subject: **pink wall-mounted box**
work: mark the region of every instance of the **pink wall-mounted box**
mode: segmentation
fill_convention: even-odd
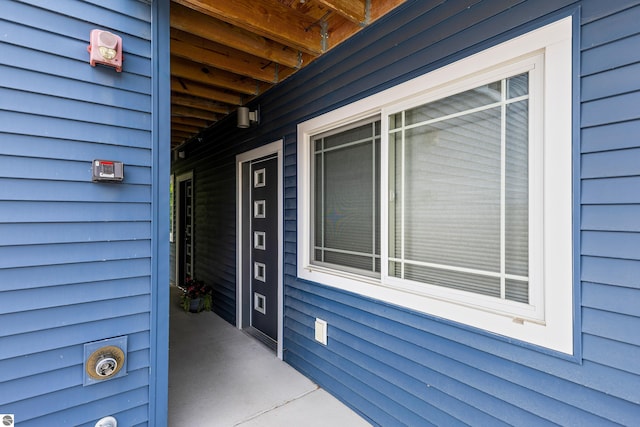
[[[122,72],[122,66],[123,57],[122,50],[122,38],[109,32],[101,30],[95,29],[91,31],[90,38],[90,44],[87,49],[90,55],[90,65],[94,66],[98,64],[114,67],[117,72]]]

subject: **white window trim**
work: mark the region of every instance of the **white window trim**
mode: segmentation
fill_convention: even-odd
[[[572,18],[568,17],[404,83],[302,123],[298,127],[298,276],[303,279],[321,283],[512,338],[568,354],[573,354],[572,169],[571,129]],[[539,53],[544,54],[543,80],[544,84],[544,105],[539,105],[544,125],[534,127],[543,130],[542,145],[538,144],[532,162],[537,157],[542,159],[544,181],[541,188],[532,190],[531,198],[543,200],[540,214],[530,218],[544,226],[541,244],[531,243],[544,250],[537,259],[534,255],[531,262],[542,264],[541,268],[531,267],[531,282],[537,279],[534,272],[541,272],[545,290],[534,297],[543,302],[544,312],[521,315],[508,314],[495,307],[473,304],[483,298],[460,299],[459,292],[446,289],[428,293],[407,286],[386,276],[388,201],[388,189],[384,184],[381,190],[382,278],[377,279],[310,265],[310,184],[311,136],[369,117],[382,114],[382,177],[388,176],[387,152],[388,144],[387,113],[422,103],[428,97],[441,97],[459,81],[473,88],[473,81],[484,81],[497,69]],[[416,93],[416,88],[426,88],[420,93]]]

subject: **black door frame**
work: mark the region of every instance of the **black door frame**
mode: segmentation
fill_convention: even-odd
[[[277,343],[276,354],[278,358],[282,360],[283,316],[283,197],[283,141],[279,140],[236,156],[236,201],[237,205],[236,234],[237,255],[236,266],[236,327],[242,329],[247,326],[247,317],[243,307],[247,297],[252,304],[251,295],[247,292],[248,281],[247,272],[244,267],[247,262],[246,255],[243,255],[243,242],[247,239],[250,228],[249,220],[243,212],[244,200],[246,196],[246,185],[247,177],[243,175],[243,167],[249,164],[254,160],[273,155],[277,156],[278,192],[277,190],[278,210],[277,224],[278,232],[278,286]]]
[[[176,177],[175,185],[176,219],[175,239],[176,249],[175,281],[176,285],[181,285],[186,277],[179,277],[184,270],[183,261],[184,232],[182,227],[184,219],[183,211],[187,208],[184,204],[185,195],[182,190],[182,183],[191,179],[191,187],[192,191],[191,200],[191,224],[190,222],[192,240],[191,267],[191,273],[194,274],[195,270],[194,243],[193,239],[194,233],[194,217],[195,201],[193,190],[194,189],[193,170]]]

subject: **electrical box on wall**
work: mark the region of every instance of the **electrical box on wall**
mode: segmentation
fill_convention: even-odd
[[[95,66],[98,64],[114,67],[117,72],[122,72],[122,66],[123,57],[122,52],[122,38],[109,32],[97,29],[93,29],[90,34],[90,43],[87,49],[90,55],[90,65]]]
[[[94,160],[92,167],[92,180],[95,182],[121,182],[124,178],[124,166],[122,162],[109,160]]]

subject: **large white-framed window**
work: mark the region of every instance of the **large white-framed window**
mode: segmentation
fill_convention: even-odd
[[[573,353],[572,167],[571,102],[571,18],[565,18],[462,60],[298,125],[298,277],[343,289],[565,353]],[[373,241],[370,253],[353,252],[367,260],[364,264],[341,265],[344,257],[351,256],[351,249],[327,247],[319,236],[351,209],[350,217],[363,220],[360,228],[352,225],[340,237],[344,242]],[[340,151],[351,152],[360,163],[374,165],[379,159],[379,171],[350,163]],[[376,140],[375,123],[379,123],[379,155],[371,141]],[[366,138],[356,130],[369,126],[373,132]],[[326,252],[339,261],[335,263],[322,261]],[[324,139],[332,137],[340,142],[323,146]],[[358,189],[375,186],[367,192]]]

